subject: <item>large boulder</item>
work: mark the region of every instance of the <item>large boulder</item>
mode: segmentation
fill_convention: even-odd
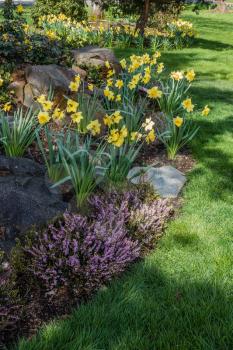
[[[4,156],[0,156],[0,244],[0,248],[8,253],[15,243],[15,239],[22,236],[31,227],[45,224],[49,221],[63,213],[67,208],[67,204],[62,199],[62,195],[58,192],[51,191],[47,182],[45,175],[45,171],[44,167],[29,159],[19,158],[9,158]]]
[[[69,93],[69,87],[70,81],[74,79],[75,75],[77,74],[74,70],[64,67],[53,64],[50,65],[29,65],[25,67],[23,71],[22,70],[14,72],[13,77],[13,81],[9,87],[10,90],[14,90],[16,95],[17,101],[28,107],[35,103],[35,99],[42,94],[47,94],[52,87],[55,97],[59,102],[63,95]]]
[[[74,50],[72,51],[75,62],[73,69],[75,69],[75,66],[85,66],[104,67],[106,61],[110,61],[109,62],[114,70],[118,73],[121,71],[121,67],[119,62],[115,56],[112,50],[106,48],[102,48],[95,46],[88,46],[83,48]]]

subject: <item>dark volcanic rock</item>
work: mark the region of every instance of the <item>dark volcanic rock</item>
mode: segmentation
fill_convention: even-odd
[[[50,220],[62,213],[66,210],[67,204],[62,201],[62,197],[59,192],[55,193],[50,191],[49,187],[45,178],[45,172],[44,167],[29,159],[19,158],[8,158],[0,155],[0,248],[8,253],[15,243],[15,238],[23,235],[25,231],[34,225],[40,225],[45,224]]]

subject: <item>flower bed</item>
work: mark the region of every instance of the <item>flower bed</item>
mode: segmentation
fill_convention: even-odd
[[[32,107],[27,109],[9,100],[9,93],[2,94],[0,117],[0,152],[11,159],[29,156],[43,165],[40,169],[30,164],[32,170],[27,175],[39,173],[39,180],[50,203],[49,192],[56,196],[56,189],[66,200],[66,205],[56,197],[57,209],[62,208],[62,214],[40,227],[36,227],[23,234],[17,245],[8,256],[1,254],[0,277],[0,344],[14,341],[18,335],[30,335],[45,321],[57,316],[66,315],[71,309],[87,299],[129,267],[131,263],[144,256],[155,244],[173,211],[171,200],[161,198],[147,185],[133,185],[129,173],[135,164],[149,168],[142,160],[144,155],[150,152],[152,145],[163,147],[169,160],[174,160],[179,152],[197,135],[199,129],[194,114],[206,117],[210,111],[208,105],[199,111],[190,96],[190,88],[196,73],[191,69],[185,72],[176,71],[168,73],[160,59],[160,53],[156,50],[153,55],[133,55],[128,59],[121,59],[118,72],[108,60],[97,72],[89,70],[85,82],[78,73],[70,83],[68,93],[58,97],[52,87],[48,93],[36,97]],[[23,8],[12,8],[1,25],[0,56],[3,64],[16,63],[20,53],[22,62],[39,63],[62,63],[67,49],[88,44],[97,44],[101,46],[136,47],[181,47],[188,44],[194,34],[191,23],[181,21],[170,23],[162,33],[147,29],[145,38],[141,37],[133,26],[111,26],[107,28],[74,22],[62,15],[42,18],[38,28],[28,26],[22,16]],[[3,93],[7,84],[3,71],[0,84]],[[22,173],[15,175],[16,181],[25,183]],[[46,168],[46,181],[42,181],[43,172]],[[48,191],[45,182],[50,184]],[[63,211],[68,205],[70,210]]]
[[[195,78],[195,72],[191,70],[185,72],[173,72],[167,77],[161,74],[164,69],[163,63],[159,61],[160,55],[157,51],[154,55],[131,56],[129,60],[121,59],[122,71],[117,75],[110,63],[105,63],[105,74],[100,89],[89,83],[88,86],[77,74],[70,84],[70,93],[58,102],[53,100],[53,92],[37,97],[38,111],[17,109],[12,123],[7,115],[12,107],[10,103],[6,104],[1,112],[0,141],[4,153],[10,157],[21,157],[26,154],[29,146],[33,143],[37,143],[49,177],[55,188],[67,183],[74,195],[73,210],[66,213],[46,227],[29,232],[13,251],[9,260],[2,265],[1,281],[0,322],[2,342],[12,341],[17,334],[29,335],[43,322],[55,316],[66,314],[72,307],[89,298],[92,294],[126,269],[132,263],[153,247],[172,211],[170,201],[159,198],[146,187],[129,185],[128,174],[134,163],[138,161],[141,150],[157,140],[165,146],[169,158],[175,158],[178,151],[191,141],[198,131],[195,121],[192,117],[195,107],[189,94],[190,85]],[[161,127],[157,127],[151,114],[153,110],[159,112],[162,120]],[[203,117],[209,115],[209,106],[205,106],[201,113]]]
[[[68,45],[72,47],[91,45],[95,45],[109,47],[115,47],[124,48],[135,47],[143,49],[147,47],[156,50],[162,48],[181,48],[186,46],[190,46],[195,36],[195,31],[191,23],[187,21],[178,20],[167,24],[164,29],[160,31],[154,28],[146,28],[145,33],[145,37],[141,36],[135,26],[136,25],[116,23],[113,24],[106,21],[94,23],[96,22],[77,22],[68,18],[65,15],[61,14],[57,16],[53,15],[44,16],[39,19],[39,25],[43,30],[43,31],[51,40],[60,39]]]

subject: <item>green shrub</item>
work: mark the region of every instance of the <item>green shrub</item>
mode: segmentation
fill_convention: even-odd
[[[35,4],[32,9],[32,16],[35,22],[38,22],[40,16],[51,14],[57,15],[61,13],[62,13],[71,18],[77,20],[82,20],[86,18],[87,16],[87,9],[85,5],[85,0],[36,0]]]

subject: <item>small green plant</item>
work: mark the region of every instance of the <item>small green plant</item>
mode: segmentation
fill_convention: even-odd
[[[58,151],[57,143],[57,139],[62,140],[64,143],[64,134],[56,135],[56,136],[49,130],[47,126],[45,126],[44,129],[44,142],[42,142],[38,132],[37,133],[37,141],[47,169],[48,177],[52,182],[56,182],[63,178],[65,174],[65,172],[60,155]],[[69,138],[68,140],[68,144],[70,142]]]
[[[122,185],[123,183],[127,181],[127,177],[130,170],[134,162],[137,157],[142,145],[143,144],[139,145],[135,142],[130,144],[127,142],[121,147],[116,147],[113,145],[109,145],[109,163],[107,169],[106,176],[110,184],[114,186]]]
[[[19,108],[14,114],[12,123],[9,118],[9,117],[1,112],[0,117],[0,132],[1,144],[3,145],[4,151],[7,156],[14,157],[22,157],[26,151],[28,147],[32,144],[36,136],[36,131],[38,128],[38,124],[35,117],[35,112],[33,112],[32,108],[28,109],[26,113],[24,113],[22,108]]]
[[[180,79],[177,80],[171,77],[167,80],[161,82],[162,86],[163,95],[161,97],[158,101],[160,109],[165,115],[171,118],[175,115],[178,115],[182,109],[182,102],[190,88],[190,84],[188,84],[187,80],[183,78],[182,72],[174,72],[171,74],[181,74]]]
[[[166,123],[166,130],[161,133],[158,130],[158,139],[165,145],[167,152],[168,159],[173,160],[175,159],[178,152],[181,149],[186,145],[191,142],[197,133],[200,127],[195,126],[192,121],[181,117],[177,117],[172,119],[170,118],[166,118],[167,122]]]
[[[78,127],[80,132],[85,133],[87,132],[87,127],[90,123],[95,117],[98,113],[102,113],[103,115],[103,108],[99,101],[99,93],[95,91],[93,92],[92,96],[87,95],[84,90],[81,94],[80,91],[77,95],[77,100],[76,100],[79,104],[79,109],[82,114],[82,118],[80,122]]]
[[[77,133],[75,136],[76,139],[77,149],[75,152],[62,144],[62,143],[58,141],[58,149],[61,160],[67,175],[66,177],[56,183],[54,187],[58,186],[68,181],[72,183],[76,196],[77,207],[80,209],[85,205],[88,198],[97,186],[103,179],[106,171],[106,167],[102,166],[104,157],[106,154],[104,151],[104,146],[100,144],[96,149],[92,148],[92,141],[91,137],[87,138],[81,143],[80,137]]]

